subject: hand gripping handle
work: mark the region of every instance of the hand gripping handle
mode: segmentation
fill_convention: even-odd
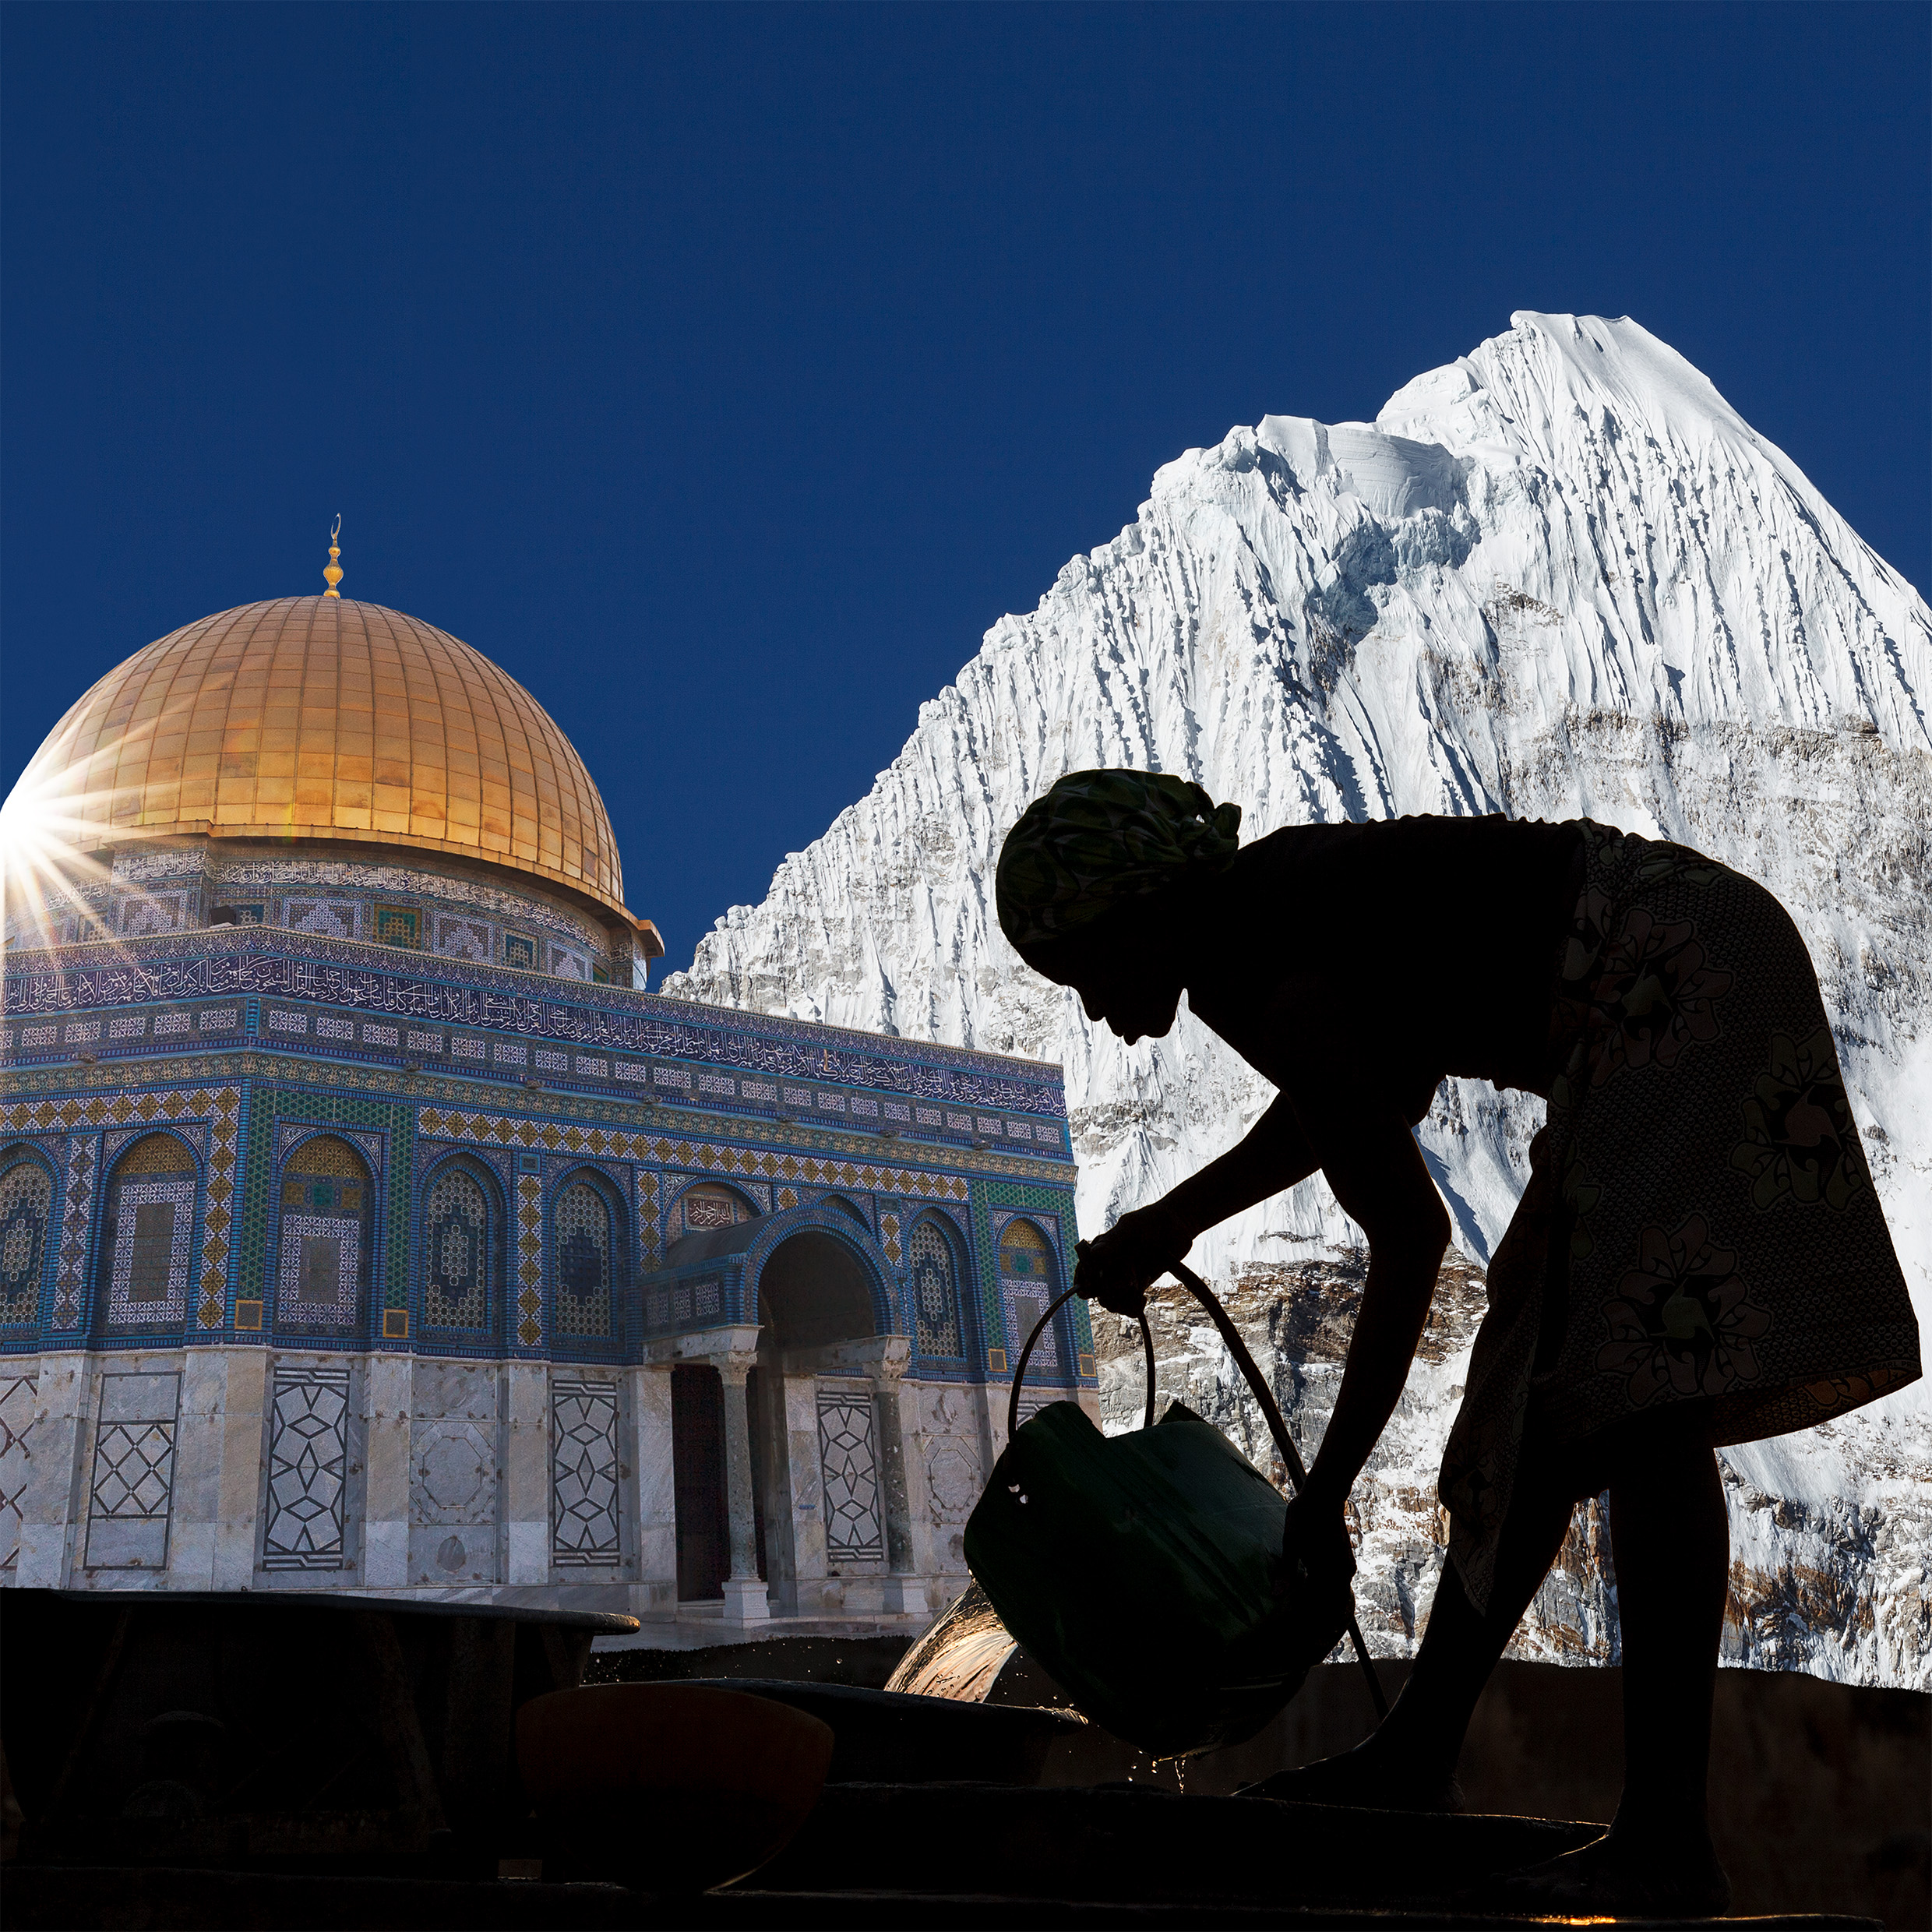
[[[1306,1485],[1306,1472],[1274,1396],[1220,1300],[1190,1268],[1177,1262],[1170,1271],[1206,1310],[1258,1404],[1282,1456],[1294,1489],[1298,1492]],[[1015,1368],[1009,1401],[1008,1440],[1018,1432],[1021,1384],[1037,1342],[1054,1315],[1078,1290],[1070,1288],[1052,1303],[1030,1333]],[[1352,1646],[1367,1680],[1378,1722],[1387,1716],[1387,1701],[1352,1609],[1347,1624]],[[1146,1372],[1147,1394],[1143,1427],[1153,1423],[1155,1394],[1155,1363],[1151,1332],[1144,1306],[1139,1317]]]

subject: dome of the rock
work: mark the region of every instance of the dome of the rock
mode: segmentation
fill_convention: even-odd
[[[626,918],[619,851],[599,791],[565,734],[527,689],[472,647],[427,622],[374,604],[316,594],[251,604],[203,618],[146,646],[97,682],[56,725],[23,777],[45,821],[79,847],[170,834],[347,841],[460,855],[531,874],[583,894]]]
[[[775,1616],[924,1624],[967,1584],[961,1538],[1007,1401],[1009,1355],[1072,1267],[1074,1167],[1057,1068],[651,995],[661,936],[625,908],[616,842],[596,786],[563,732],[523,686],[445,631],[375,605],[338,600],[340,547],[332,533],[326,594],[250,605],[192,622],[128,658],[66,712],[0,813],[0,1585],[47,1591],[339,1592],[649,1617],[665,1639],[768,1631]],[[1028,1398],[1098,1403],[1091,1330],[1071,1306],[1030,1359]]]

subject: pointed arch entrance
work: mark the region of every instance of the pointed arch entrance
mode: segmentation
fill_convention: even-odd
[[[898,1385],[908,1355],[906,1338],[895,1331],[889,1272],[865,1225],[854,1213],[820,1204],[767,1245],[746,1276],[747,1305],[759,1320],[757,1362],[747,1394],[766,1571],[774,1606],[781,1614],[854,1613],[887,1608],[895,1574],[911,1569]]]

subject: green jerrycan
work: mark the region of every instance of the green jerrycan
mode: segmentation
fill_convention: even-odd
[[[1243,1740],[1266,1725],[1347,1631],[1368,1675],[1379,1716],[1387,1708],[1357,1627],[1347,1578],[1289,1576],[1281,1552],[1287,1505],[1280,1493],[1214,1426],[1178,1402],[1155,1424],[1109,1440],[1074,1401],[1054,1402],[1017,1427],[1019,1388],[1035,1340],[1066,1295],[1048,1310],[1021,1353],[1010,1404],[1009,1442],[965,1529],[965,1553],[972,1575],[1008,1630],[1090,1719],[1152,1755],[1183,1757]],[[1297,1487],[1305,1475],[1276,1403],[1218,1299],[1186,1269],[1173,1271],[1208,1310],[1260,1402]],[[1153,1351],[1143,1316],[1150,1425],[1153,1408]]]

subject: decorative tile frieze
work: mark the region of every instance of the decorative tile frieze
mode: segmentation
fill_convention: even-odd
[[[379,1174],[383,1165],[383,1137],[379,1132],[361,1130],[334,1121],[308,1121],[284,1117],[277,1123],[277,1153],[284,1157],[293,1146],[321,1131],[352,1142],[367,1158],[373,1171]]]
[[[290,897],[284,903],[284,922],[290,930],[313,936],[344,940],[354,938],[358,926],[358,908],[356,901]]]
[[[925,1195],[965,1200],[970,1186],[965,1176],[842,1158],[740,1147],[721,1141],[686,1140],[643,1131],[630,1131],[432,1106],[420,1110],[420,1130],[437,1138],[559,1151],[689,1169],[719,1176],[745,1176],[814,1186]]]
[[[542,1343],[542,1176],[537,1174],[520,1174],[517,1179],[516,1255],[518,1343],[525,1349],[537,1349]]]
[[[654,1272],[661,1264],[663,1240],[661,1219],[661,1176],[655,1169],[640,1168],[636,1172],[636,1224],[643,1271]]]
[[[806,1108],[815,1105],[807,1081],[920,1098],[936,1116],[947,1102],[970,1123],[972,1109],[1064,1117],[1058,1070],[965,1049],[867,1035],[771,1016],[733,1014],[712,1021],[692,1003],[578,981],[549,998],[534,996],[528,975],[465,961],[437,960],[435,975],[399,971],[393,948],[316,936],[327,958],[291,954],[285,935],[266,927],[138,939],[116,949],[109,961],[70,964],[45,954],[20,957],[5,988],[5,1010],[23,1017],[81,1008],[245,995],[280,996],[441,1024],[488,1029],[594,1049],[742,1071],[763,1086],[791,1079]]]
[[[93,1133],[72,1133],[68,1143],[65,1197],[51,1327],[57,1331],[77,1330],[83,1324],[86,1299],[86,1278],[94,1195],[97,1182],[100,1137]],[[49,1106],[44,1109],[16,1108],[11,1112],[33,1117],[33,1125],[50,1124],[66,1111]]]

